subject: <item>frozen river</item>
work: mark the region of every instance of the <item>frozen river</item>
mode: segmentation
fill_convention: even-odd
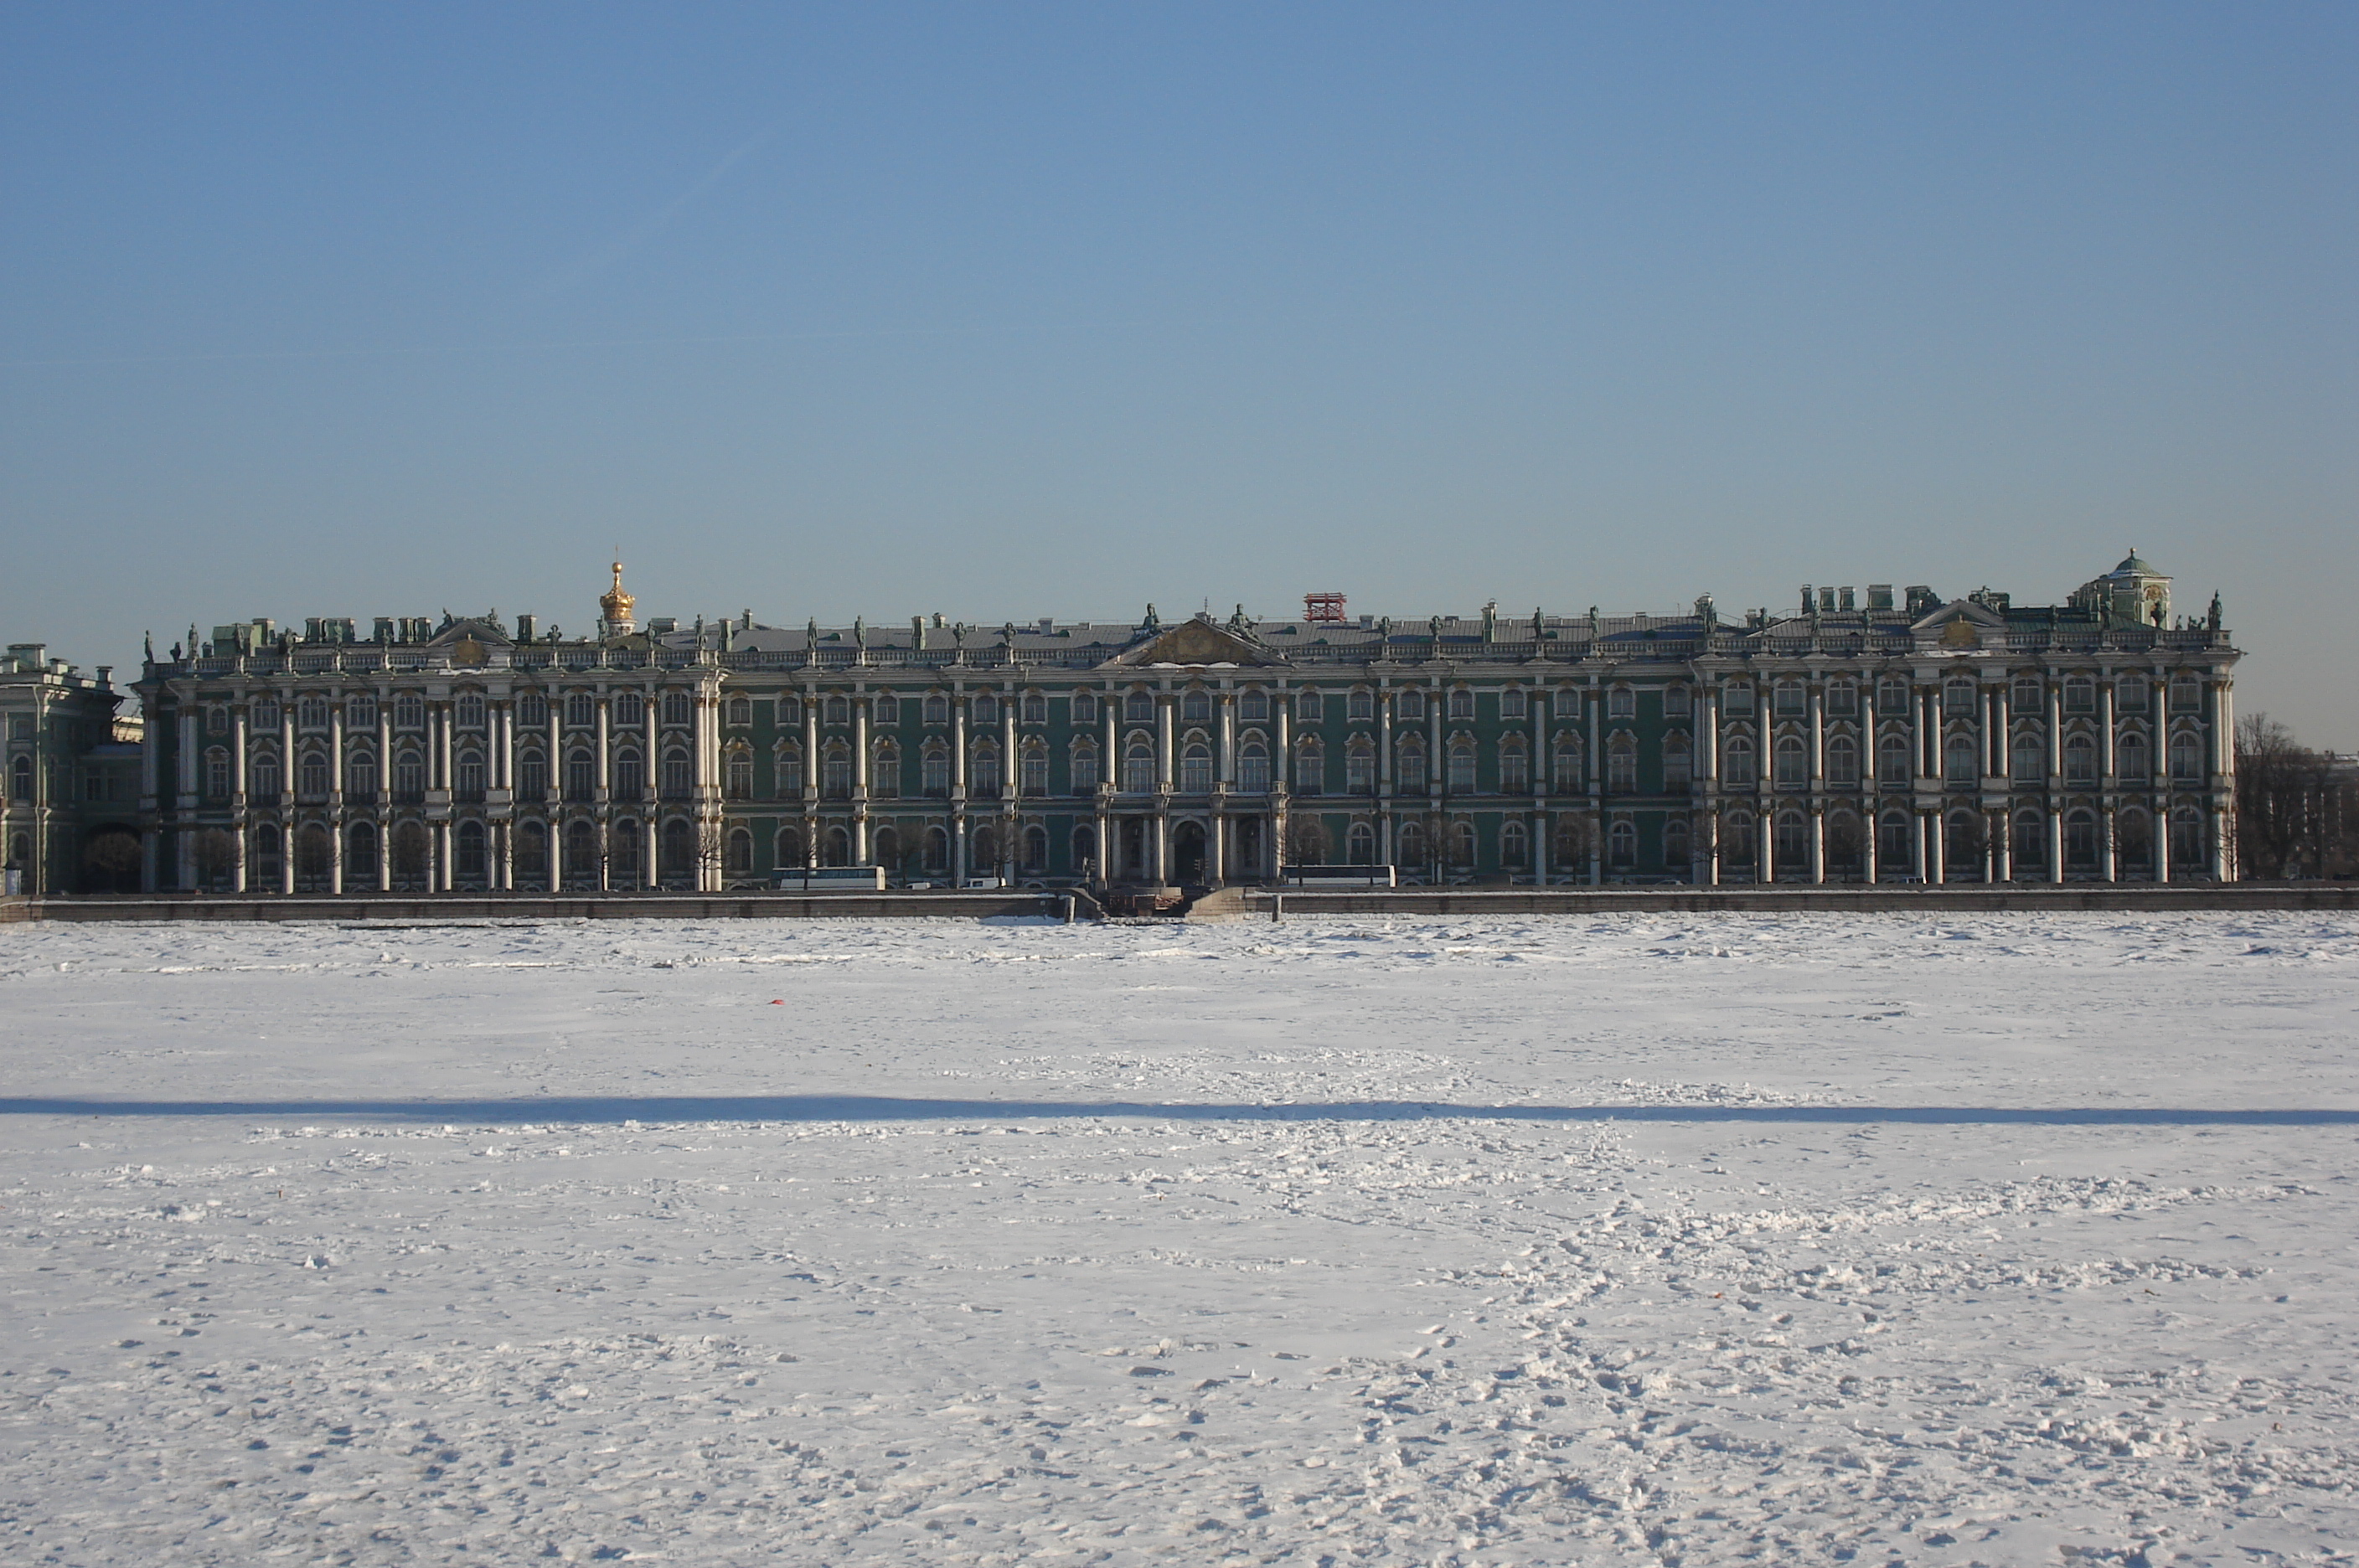
[[[1554,917],[1109,928],[950,922],[534,923],[450,928],[18,925],[0,936],[0,1555],[12,1563],[507,1563],[1565,1564],[2350,1563],[2359,1556],[2358,921],[2345,916]]]

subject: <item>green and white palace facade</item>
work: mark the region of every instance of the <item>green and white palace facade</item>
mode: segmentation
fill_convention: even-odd
[[[1925,588],[1807,589],[1797,611],[1722,617],[1707,596],[1677,615],[1381,617],[1142,619],[1127,624],[762,626],[750,615],[712,622],[637,621],[617,565],[593,637],[571,638],[499,615],[307,621],[300,635],[261,621],[226,626],[144,664],[140,822],[148,888],[321,894],[760,887],[825,866],[881,866],[894,883],[1214,884],[1276,880],[1293,864],[1389,864],[1409,883],[2193,880],[2232,877],[2234,648],[2218,613],[2174,617],[2168,580],[2135,556],[2057,604],[2024,608],[1988,590],[1946,601]]]

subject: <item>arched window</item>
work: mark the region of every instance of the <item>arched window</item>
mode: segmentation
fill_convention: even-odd
[[[588,801],[593,798],[596,774],[595,758],[587,747],[578,747],[567,755],[565,797],[571,801]],[[397,789],[401,789],[398,768]]]
[[[1976,867],[1985,845],[1986,833],[1984,818],[1980,812],[1960,810],[1950,813],[1946,822],[1944,855],[1946,871],[1953,878]]]
[[[2065,826],[2065,865],[2070,870],[2094,870],[2097,857],[2097,826],[2094,813],[2085,809],[2079,809],[2067,815]]]
[[[1551,698],[1551,715],[1558,720],[1573,720],[1580,718],[1582,708],[1581,693],[1577,688],[1561,686],[1553,691]]]
[[[2154,844],[2154,833],[2151,819],[2144,810],[2133,807],[2122,811],[2117,816],[2115,825],[2115,846],[2118,858],[2125,866],[2144,871],[2151,867]]]
[[[485,728],[485,706],[483,695],[471,691],[460,694],[455,701],[453,708],[454,726],[461,730],[480,730]]]
[[[1423,741],[1412,736],[1400,744],[1397,757],[1397,787],[1403,794],[1421,795],[1427,792],[1428,785],[1427,754]]]
[[[1296,715],[1298,723],[1313,724],[1321,722],[1324,716],[1323,698],[1316,690],[1304,690],[1298,694],[1296,704]]]
[[[646,702],[641,693],[629,690],[615,694],[612,701],[611,723],[617,729],[635,730],[644,726],[646,720]]]
[[[1625,686],[1618,686],[1609,690],[1606,697],[1607,715],[1608,719],[1635,719],[1636,715],[1636,690]]]
[[[952,773],[952,755],[949,748],[938,743],[929,743],[921,756],[922,790],[927,799],[947,799],[951,792]]]
[[[1190,794],[1208,794],[1212,787],[1212,757],[1209,747],[1201,741],[1191,741],[1184,746],[1181,755],[1180,792]]]
[[[1886,786],[1905,786],[1910,782],[1913,772],[1909,743],[1904,735],[1895,733],[1885,735],[1878,746],[1878,778]]]
[[[1503,720],[1518,721],[1527,719],[1529,710],[1529,702],[1527,691],[1520,688],[1510,688],[1500,694],[1500,715]]]
[[[601,863],[600,848],[597,835],[591,822],[585,819],[576,819],[566,827],[564,837],[564,874],[567,883],[578,886],[594,886],[599,877]]]
[[[1970,735],[1957,734],[1947,738],[1945,752],[1945,780],[1951,788],[1972,788],[1979,779],[1978,750],[1974,738]]]
[[[925,839],[925,865],[929,871],[938,872],[947,870],[949,864],[949,835],[944,828],[934,827],[928,830]]]
[[[260,802],[275,801],[280,792],[280,772],[278,759],[275,754],[262,754],[255,757],[251,765],[252,780],[251,785],[252,793]]]
[[[1625,731],[1610,736],[1607,746],[1607,791],[1614,793],[1636,793],[1638,788],[1637,750],[1635,737]]]
[[[970,774],[971,793],[978,799],[996,799],[1001,794],[1003,784],[1001,756],[995,745],[986,742],[976,745],[973,753]]]
[[[325,800],[330,791],[330,768],[327,753],[317,750],[309,750],[302,754],[299,765],[299,793],[304,800],[316,801]]]
[[[1666,822],[1663,831],[1663,858],[1666,871],[1684,872],[1690,869],[1690,838],[1689,823],[1684,818],[1675,816]]]
[[[754,760],[750,750],[734,746],[725,755],[723,771],[725,798],[735,800],[751,800],[754,797]],[[894,757],[893,768],[894,786],[890,793],[897,794],[897,757]],[[880,755],[880,765],[886,756],[893,755],[888,751]]]
[[[462,802],[480,802],[484,799],[486,791],[486,771],[484,753],[473,749],[461,751],[455,761],[453,781],[454,798]]]
[[[1345,759],[1345,789],[1347,793],[1356,795],[1373,795],[1376,789],[1375,753],[1372,743],[1365,735],[1354,735],[1347,745]]]
[[[1836,788],[1855,788],[1859,779],[1859,763],[1857,744],[1848,735],[1838,735],[1828,739],[1825,748],[1827,782]]]
[[[1070,841],[1071,855],[1071,865],[1076,872],[1086,875],[1096,871],[1096,837],[1093,828],[1080,825],[1072,831]]]
[[[849,750],[841,742],[829,744],[822,755],[821,768],[821,789],[823,799],[838,800],[850,799],[852,788],[852,761]]]
[[[1142,735],[1135,735],[1129,742],[1124,757],[1121,787],[1125,793],[1144,794],[1153,791],[1155,765],[1152,745]]]
[[[999,721],[999,702],[995,695],[986,692],[975,694],[971,702],[971,724],[980,727],[995,726]]]
[[[1212,717],[1212,701],[1210,692],[1201,688],[1191,688],[1183,692],[1180,701],[1180,718],[1183,723],[1209,723]]]
[[[750,699],[741,696],[730,699],[725,707],[724,723],[731,726],[749,726],[753,722],[753,705]],[[749,837],[747,844],[747,865],[750,869],[751,845]]]
[[[426,790],[426,768],[423,754],[415,750],[405,750],[397,756],[395,770],[395,792],[397,800],[406,803],[416,803],[422,800]],[[586,787],[582,799],[588,799]],[[588,753],[580,754],[586,759]]]
[[[645,788],[645,774],[643,755],[636,747],[625,746],[614,752],[612,768],[612,795],[614,800],[624,802],[636,802],[643,798]]]
[[[1688,739],[1683,735],[1674,734],[1665,739],[1662,746],[1663,786],[1666,792],[1683,792],[1691,786],[1691,757]]]
[[[2036,810],[2017,812],[2013,821],[2012,861],[2018,873],[2044,869],[2048,859],[2048,845],[2044,820]]]
[[[1087,691],[1077,691],[1071,697],[1071,721],[1076,724],[1094,723],[1098,717],[1098,702],[1094,693]]]
[[[375,800],[379,789],[377,762],[373,752],[359,749],[351,755],[346,768],[346,796],[354,802],[365,802]],[[522,796],[527,799],[538,800],[545,789],[545,767],[541,770],[541,781],[531,794]],[[535,765],[539,766],[538,753],[528,754]]]
[[[1907,874],[1915,869],[1915,835],[1910,817],[1905,812],[1894,811],[1886,813],[1878,824],[1878,856],[1880,872],[1891,874]]]
[[[1749,811],[1739,811],[1731,813],[1727,818],[1723,833],[1723,862],[1724,871],[1752,867],[1758,862],[1755,819]]]
[[[1806,870],[1810,844],[1807,822],[1799,811],[1788,810],[1778,814],[1776,824],[1776,854],[1777,868],[1781,875],[1799,873]]]
[[[2172,813],[2170,823],[2170,855],[2174,876],[2205,871],[2208,857],[2205,853],[2203,822],[2200,813],[2192,807],[2182,807]]]
[[[229,753],[225,748],[212,747],[205,753],[205,795],[214,800],[226,800],[232,792],[232,785]],[[34,789],[33,767],[29,757],[19,756],[12,766],[12,796],[18,800],[32,800]]]
[[[662,724],[683,728],[693,721],[693,702],[691,694],[686,691],[673,690],[663,692],[660,700]],[[839,698],[832,700],[831,706],[842,701]]]
[[[609,882],[611,887],[632,887],[643,885],[642,853],[642,833],[639,823],[628,818],[616,820],[610,832]]]
[[[1398,692],[1396,704],[1397,719],[1405,722],[1420,722],[1426,717],[1426,696],[1420,690],[1409,689]]]
[[[2132,734],[2122,736],[2116,750],[2116,771],[2124,780],[2134,785],[2149,781],[2151,777],[2150,754],[2143,735]]]
[[[1037,824],[1025,829],[1023,839],[1023,868],[1027,872],[1038,873],[1046,870],[1048,856],[1048,836],[1045,829]]]
[[[1271,781],[1269,753],[1258,737],[1246,740],[1239,754],[1239,789],[1246,794],[1265,794],[1269,791]]]
[[[923,723],[929,725],[945,725],[950,722],[949,699],[946,694],[939,691],[929,691],[923,701]]]
[[[1756,756],[1752,740],[1742,736],[1729,738],[1723,749],[1723,769],[1726,782],[1732,786],[1751,786],[1756,781]]]
[[[2096,776],[2096,750],[2093,740],[2085,735],[2075,735],[2067,741],[2064,755],[2064,777],[2067,783],[2084,784],[2094,782]]]
[[[1477,846],[1475,829],[1471,822],[1462,821],[1453,826],[1451,835],[1452,865],[1462,867],[1471,867],[1475,864]]]
[[[574,691],[567,694],[565,700],[565,723],[568,728],[589,729],[594,726],[596,720],[594,699],[591,693],[584,691]],[[569,856],[571,840],[569,833]]]
[[[1552,790],[1558,794],[1574,794],[1582,790],[1583,779],[1582,754],[1578,738],[1567,736],[1557,739],[1552,760]]]
[[[734,877],[749,876],[753,869],[754,841],[750,831],[741,827],[731,830],[726,840],[724,866],[727,873]]]
[[[255,861],[253,881],[265,884],[277,884],[282,875],[282,838],[277,826],[266,823],[256,829],[255,838]]]
[[[667,881],[684,881],[691,878],[694,872],[695,842],[691,825],[685,819],[674,818],[664,824],[659,842],[659,860],[661,877]]]
[[[1500,856],[1503,867],[1521,869],[1528,866],[1529,833],[1521,820],[1511,819],[1503,824],[1500,833]]]
[[[373,885],[376,875],[377,844],[376,831],[374,824],[364,822],[351,825],[347,833],[347,886]],[[517,860],[519,872],[527,869],[525,838],[519,833]],[[545,871],[545,844],[541,851],[542,858],[536,872]]]
[[[2182,732],[2172,738],[2169,748],[2170,771],[2173,781],[2180,784],[2200,784],[2203,778],[2203,747],[2200,737],[2191,732]]]
[[[1298,793],[1306,796],[1322,795],[1325,788],[1325,765],[1323,745],[1316,735],[1303,737],[1298,746],[1295,789]]]
[[[690,755],[685,747],[675,746],[663,753],[661,788],[666,799],[679,800],[690,798],[693,791],[693,771]]]
[[[1791,735],[1778,738],[1775,748],[1776,768],[1775,783],[1781,788],[1797,788],[1808,781],[1808,760],[1807,750],[1800,737]]]
[[[2045,774],[2045,745],[2042,737],[2037,731],[2018,731],[2013,740],[2013,776],[2017,781],[2037,782]]]
[[[1477,789],[1477,757],[1473,741],[1461,739],[1452,742],[1448,752],[1448,768],[1447,788],[1451,794],[1472,794]]]
[[[801,833],[798,828],[788,826],[778,830],[774,840],[774,866],[780,870],[802,870],[806,865],[804,844]]]
[[[1021,722],[1027,725],[1044,724],[1048,722],[1048,702],[1045,695],[1038,691],[1027,691],[1022,698]]]
[[[486,876],[485,830],[482,822],[462,821],[454,829],[454,876],[459,881],[481,885]]]
[[[1398,855],[1401,864],[1412,866],[1423,866],[1428,864],[1429,855],[1423,830],[1418,822],[1411,821],[1402,824],[1398,833]]]
[[[1078,741],[1071,746],[1069,756],[1070,790],[1075,796],[1086,796],[1095,793],[1101,780],[1099,750],[1094,741]]]
[[[1021,794],[1027,797],[1046,796],[1049,791],[1049,754],[1045,746],[1035,740],[1025,746],[1019,755],[1019,786]]]
[[[1239,702],[1240,717],[1245,721],[1256,723],[1266,722],[1270,716],[1268,691],[1261,688],[1248,688],[1241,696]]]
[[[981,826],[975,829],[970,841],[970,866],[973,871],[987,874],[995,873],[999,867],[998,843],[995,832],[990,826]]]
[[[1510,736],[1502,743],[1499,755],[1500,789],[1503,793],[1522,794],[1530,790],[1530,774],[1528,755],[1526,742],[1519,736]]]
[[[1150,692],[1135,690],[1126,694],[1125,701],[1125,717],[1127,722],[1135,723],[1152,722],[1154,715],[1154,701]]]
[[[1637,855],[1637,833],[1634,823],[1625,820],[1614,822],[1609,831],[1608,839],[1610,864],[1615,870],[1625,870],[1635,867]]]
[[[1350,865],[1369,865],[1375,862],[1375,837],[1372,826],[1364,822],[1353,822],[1347,833],[1347,853]]]

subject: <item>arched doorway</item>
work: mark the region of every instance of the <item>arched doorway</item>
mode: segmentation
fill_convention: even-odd
[[[1209,880],[1207,866],[1207,836],[1203,824],[1193,821],[1184,821],[1173,826],[1172,834],[1172,882],[1182,885],[1201,885]]]
[[[1116,875],[1118,879],[1144,880],[1148,873],[1150,860],[1147,822],[1143,819],[1132,818],[1122,822],[1119,830],[1121,851]]]

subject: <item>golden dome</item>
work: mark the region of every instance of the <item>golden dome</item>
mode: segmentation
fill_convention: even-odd
[[[633,617],[636,598],[625,590],[623,583],[623,563],[618,560],[612,564],[612,587],[599,601],[604,618],[609,624],[628,625]]]

